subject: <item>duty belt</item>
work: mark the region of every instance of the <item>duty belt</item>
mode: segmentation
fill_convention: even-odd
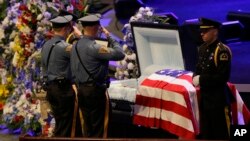
[[[90,87],[99,86],[104,86],[105,84],[104,83],[100,83],[92,81],[88,81],[90,82],[81,82],[80,81],[79,86],[86,86]]]
[[[65,78],[57,78],[53,80],[48,82],[48,84],[70,84],[71,82],[71,81]]]

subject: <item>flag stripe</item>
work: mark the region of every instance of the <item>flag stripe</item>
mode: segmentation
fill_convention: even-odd
[[[198,100],[197,95],[199,95],[199,89],[196,89],[192,84],[192,73],[185,71],[178,71],[166,69],[154,73],[145,79],[143,81],[137,90],[136,100],[135,101],[134,116],[133,120],[134,124],[141,125],[147,127],[154,127],[161,128],[170,132],[171,133],[183,138],[194,139],[199,132],[199,117]],[[229,85],[229,86],[232,93],[236,100],[231,105],[232,115],[234,124],[245,124],[250,122],[250,114],[234,85]]]
[[[144,79],[138,89],[138,93],[136,99],[134,121],[135,124],[142,125],[148,127],[160,127],[166,130],[181,137],[188,138],[193,138],[197,133],[198,129],[195,117],[198,116],[194,114],[192,106],[196,104],[191,104],[194,100],[190,101],[190,97],[195,98],[196,94],[196,90],[190,82],[192,79],[192,73],[183,72],[168,70],[166,71],[160,71],[155,73]]]

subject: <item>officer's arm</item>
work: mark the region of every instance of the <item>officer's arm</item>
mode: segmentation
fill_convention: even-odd
[[[231,54],[227,51],[220,51],[217,57],[217,64],[218,62],[216,69],[217,69],[217,73],[216,74],[208,75],[201,75],[200,80],[200,85],[205,85],[214,86],[222,84],[224,84],[229,80],[231,67]]]
[[[105,46],[95,43],[92,45],[94,46],[93,49],[96,49],[90,54],[94,54],[95,56],[96,57],[100,59],[109,60],[117,61],[118,60],[122,60],[125,56],[124,52],[123,52],[122,48],[118,42],[113,39],[109,37],[108,40],[110,44],[110,47]]]
[[[199,86],[200,84],[199,83],[199,79],[201,72],[201,66],[200,61],[198,58],[198,63],[196,65],[195,70],[192,77],[193,85],[195,86]],[[198,50],[199,56],[201,56],[200,50]]]

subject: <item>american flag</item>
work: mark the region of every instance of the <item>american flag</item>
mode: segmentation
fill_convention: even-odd
[[[231,84],[233,83],[228,83],[228,85],[234,98],[234,102],[233,100],[231,104],[232,118],[232,124],[235,125],[248,125],[250,122],[250,113],[247,107],[244,103],[238,91],[235,86],[235,85]]]
[[[134,114],[133,120],[134,124],[152,128],[160,128],[165,130],[182,138],[190,139],[194,139],[199,133],[199,115],[197,95],[198,91],[192,84],[192,77],[193,73],[189,71],[167,69],[161,70],[152,74],[143,81],[138,88],[138,91],[136,96]],[[236,101],[242,103],[237,110],[232,112],[238,112],[244,105],[243,101]],[[245,115],[249,115],[249,112],[245,106]],[[250,119],[249,117],[246,117],[246,121]],[[239,94],[236,93],[236,96],[240,97]],[[241,119],[236,119],[238,122]]]

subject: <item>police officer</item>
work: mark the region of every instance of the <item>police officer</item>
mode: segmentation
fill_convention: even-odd
[[[54,131],[54,136],[59,137],[70,137],[71,133],[73,116],[75,95],[71,85],[72,85],[72,78],[70,68],[70,44],[66,43],[65,39],[72,30],[73,29],[71,23],[73,16],[71,15],[60,15],[50,20],[52,24],[52,28],[54,33],[53,38],[44,43],[41,54],[42,63],[44,74],[47,78],[48,85],[46,98],[50,105],[52,113],[55,119],[56,124]],[[79,131],[81,131],[79,127]]]
[[[105,95],[107,88],[107,78],[108,72],[109,60],[122,60],[125,56],[121,47],[119,43],[110,37],[110,33],[104,28],[100,24],[100,15],[96,14],[92,14],[81,18],[78,20],[81,22],[83,29],[83,34],[73,48],[71,53],[71,67],[75,82],[78,87],[78,92],[79,106],[83,114],[84,124],[84,133],[86,137],[104,137],[104,121],[105,109],[108,108],[109,102],[110,101],[106,101],[106,97]],[[95,39],[96,39],[100,30],[105,34],[110,45],[110,46],[98,44]]]
[[[218,36],[219,29],[221,25],[219,22],[212,20],[204,18],[200,18],[200,24],[201,35],[204,42],[198,49],[198,61],[193,77],[193,84],[196,86],[200,86],[200,130],[202,139],[229,139],[229,127],[230,123],[229,108],[229,99],[227,91],[227,82],[230,76],[231,62],[231,52],[228,46],[219,41]]]

